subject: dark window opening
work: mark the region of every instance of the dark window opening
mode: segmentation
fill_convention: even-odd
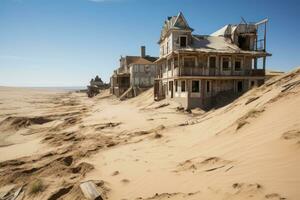
[[[212,68],[216,68],[216,57],[209,57],[209,67]]]
[[[248,36],[239,36],[238,38],[238,42],[239,46],[242,50],[250,50],[250,37]]]
[[[178,66],[178,59],[176,58],[174,58],[174,68],[177,68]]]
[[[209,93],[210,91],[210,81],[207,81],[206,84],[206,92]]]
[[[235,63],[235,71],[241,71],[241,60],[236,60]]]
[[[173,82],[171,81],[169,81],[169,91],[171,91],[172,90],[172,86]]]
[[[199,81],[192,81],[192,91],[193,93],[197,93],[200,92]]]
[[[251,81],[251,86],[252,88],[255,84],[255,82],[253,81]]]
[[[180,47],[186,47],[187,45],[187,37],[183,36],[185,37],[180,37]]]
[[[191,58],[185,57],[184,60],[184,67],[195,67],[195,58]]]
[[[169,70],[171,70],[171,60],[169,60],[167,61],[168,69]]]
[[[181,92],[185,92],[185,90],[186,92],[185,81],[181,81]]]
[[[175,92],[179,91],[178,90],[178,82],[179,81],[175,80]]]
[[[227,71],[230,70],[229,65],[229,58],[223,58],[222,61],[222,67],[223,71]]]
[[[169,51],[169,42],[167,42],[166,51],[167,54]]]
[[[237,86],[237,90],[239,93],[243,91],[243,82],[242,81],[238,81]]]

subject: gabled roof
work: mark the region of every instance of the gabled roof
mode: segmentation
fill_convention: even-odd
[[[182,12],[179,12],[179,13],[175,19],[173,26],[181,29],[186,29],[193,30],[189,25],[186,20]]]
[[[128,65],[137,64],[141,65],[154,64],[148,60],[145,59],[141,57],[137,57],[139,58],[132,59],[130,63],[127,63]]]
[[[179,12],[177,16],[168,17],[167,19],[164,23],[161,33],[160,37],[160,41],[164,39],[164,38],[167,34],[169,30],[186,30],[193,31],[193,30],[189,25],[186,20],[182,12]]]
[[[126,56],[125,59],[126,59],[126,63],[127,65],[134,64],[151,64],[156,60],[158,59],[156,57],[152,57],[148,56],[144,57],[144,58],[140,56]]]

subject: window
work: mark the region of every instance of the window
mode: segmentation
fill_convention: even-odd
[[[236,59],[235,62],[235,71],[241,71],[242,64],[242,60],[240,59]]]
[[[178,90],[178,82],[179,81],[175,80],[175,92],[179,91]]]
[[[179,41],[180,39],[180,47],[186,47],[187,45],[187,37],[185,36],[180,36]]]
[[[209,93],[210,91],[210,81],[206,81],[206,92]]]
[[[186,90],[185,81],[181,81],[181,92],[185,92]]]
[[[171,61],[173,61],[171,59],[167,61],[168,69],[169,70],[171,70],[171,63],[172,65]]]
[[[195,67],[195,58],[193,57],[184,57],[184,67]]]
[[[166,52],[167,54],[169,51],[169,41],[167,41]]]
[[[178,60],[176,56],[174,59],[174,68],[177,68],[178,66]]]
[[[238,41],[239,47],[243,50],[250,50],[250,36],[240,36],[242,35],[238,36]]]
[[[209,57],[209,68],[216,68],[216,57]]]
[[[225,71],[229,71],[230,69],[230,61],[228,57],[223,57],[222,60],[222,70]]]
[[[200,92],[199,81],[192,81],[192,91],[193,93],[197,93]]]

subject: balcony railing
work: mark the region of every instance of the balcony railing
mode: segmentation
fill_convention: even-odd
[[[254,69],[248,70],[250,69],[245,69],[238,71],[230,70],[232,69],[225,71],[221,71],[218,69],[213,69],[194,67],[187,67],[181,68],[181,72],[178,67],[174,69],[173,74],[172,74],[170,70],[167,72],[162,73],[162,72],[159,73],[160,77],[165,76],[169,77],[176,76],[265,76],[265,70],[263,69]]]

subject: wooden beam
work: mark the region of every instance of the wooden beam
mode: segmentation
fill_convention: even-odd
[[[254,24],[257,26],[260,25],[264,23],[267,23],[268,22],[268,18],[264,19]]]

